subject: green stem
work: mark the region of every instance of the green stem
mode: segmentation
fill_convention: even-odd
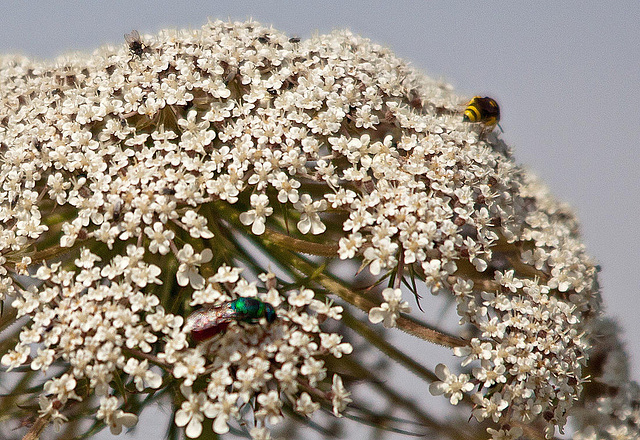
[[[467,433],[456,428],[449,423],[442,423],[434,419],[422,411],[418,405],[413,401],[404,397],[393,389],[387,386],[385,382],[376,377],[367,369],[354,360],[346,357],[343,361],[348,368],[360,377],[367,379],[372,384],[393,403],[405,409],[416,417],[420,423],[437,432],[441,435],[443,435],[455,440],[469,440],[474,438]]]
[[[412,372],[422,379],[431,382],[438,380],[437,376],[410,357],[398,350],[370,327],[356,318],[345,310],[342,314],[342,321],[370,343],[380,351]]]

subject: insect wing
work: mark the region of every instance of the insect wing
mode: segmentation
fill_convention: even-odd
[[[140,57],[145,51],[146,47],[142,41],[141,37],[137,30],[133,30],[130,34],[125,34],[125,40],[128,45],[130,52],[134,55]]]
[[[228,303],[219,306],[207,308],[199,310],[191,314],[187,319],[187,326],[190,328],[191,336],[195,341],[202,341],[210,338],[224,331],[235,317],[235,313]]]
[[[135,43],[139,43],[141,42],[141,38],[139,33],[137,30],[133,30],[129,33],[124,35],[125,40],[127,44],[131,45]]]
[[[499,107],[497,103],[494,99],[488,97],[477,99],[477,106],[480,110],[482,116],[482,120],[486,122],[489,125],[495,125],[499,121],[500,117],[500,111]]]

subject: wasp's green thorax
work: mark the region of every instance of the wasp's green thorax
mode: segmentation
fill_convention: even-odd
[[[234,310],[238,321],[253,322],[258,320],[263,317],[270,323],[276,319],[275,311],[271,305],[256,298],[238,298],[230,303],[230,307]]]

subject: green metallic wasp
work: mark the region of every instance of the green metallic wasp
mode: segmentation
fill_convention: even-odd
[[[261,318],[265,318],[268,323],[272,323],[277,317],[274,307],[270,304],[262,301],[254,297],[249,298],[241,297],[234,300],[226,302],[218,306],[204,308],[196,311],[187,318],[187,326],[190,328],[191,336],[195,341],[202,341],[210,338],[226,330],[229,324],[233,321],[249,323],[257,323]]]

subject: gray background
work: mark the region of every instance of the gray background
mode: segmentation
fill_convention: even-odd
[[[104,43],[124,44],[123,34],[137,28],[142,33],[153,33],[165,27],[199,28],[208,17],[239,20],[251,18],[302,38],[344,27],[389,47],[430,75],[453,84],[459,93],[489,95],[497,99],[502,109],[503,139],[514,148],[516,160],[528,166],[544,179],[557,197],[572,204],[579,216],[588,250],[602,265],[601,281],[607,313],[620,321],[633,366],[640,362],[640,327],[638,323],[640,283],[637,275],[640,264],[640,177],[640,2],[634,0],[612,2],[576,1],[502,2],[414,1],[370,1],[361,3],[341,1],[160,1],[98,1],[44,1],[4,2],[0,20],[0,53],[20,53],[39,58],[49,58],[74,50],[90,51]],[[153,421],[156,416],[143,415],[140,428],[132,438],[152,438],[153,428],[163,428]],[[640,371],[633,370],[633,379],[640,380]],[[420,347],[407,340],[406,348]],[[416,395],[425,396],[426,386]],[[111,438],[107,431],[101,438]]]

